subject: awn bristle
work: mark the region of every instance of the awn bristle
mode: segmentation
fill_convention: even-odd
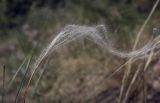
[[[109,33],[105,26],[103,25],[91,26],[93,27],[87,26],[71,25],[67,25],[51,42],[42,52],[36,61],[35,65],[34,63],[34,68],[37,68],[41,62],[47,55],[55,50],[61,46],[62,46],[76,40],[84,39],[85,38],[90,40],[95,43],[102,48],[102,49],[107,51],[114,55],[115,55],[122,58],[134,58],[139,59],[146,56],[153,48],[158,47],[160,37],[159,36],[154,39],[153,41],[149,42],[143,47],[137,50],[129,52],[124,52],[120,51],[113,47],[113,46],[107,34]]]

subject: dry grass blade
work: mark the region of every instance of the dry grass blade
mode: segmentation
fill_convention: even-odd
[[[152,9],[150,13],[145,21],[140,29],[138,33],[133,47],[133,52],[135,50],[141,35],[144,30],[145,27],[153,14],[159,2],[159,0],[157,0]],[[133,61],[131,60],[134,58],[131,57],[129,61],[130,61],[129,66],[128,64],[128,68],[125,72],[125,74],[123,78],[121,90],[120,94],[119,103],[121,103],[122,101],[122,99],[124,92],[124,88],[127,82],[128,76],[130,75]],[[122,103],[126,103],[126,101],[123,101],[124,102]]]
[[[147,98],[146,96],[147,92],[146,94],[147,91],[146,87],[145,83],[146,85],[145,78],[145,74],[144,73],[146,72],[149,65],[151,61],[154,54],[154,49],[156,48],[153,48],[149,55],[147,60],[145,64],[145,66],[143,70],[143,95],[144,103],[147,103],[147,99],[145,98]]]
[[[123,103],[126,103],[129,95],[129,93],[132,87],[136,80],[136,79],[140,72],[142,65],[143,64],[139,64],[138,68],[135,73],[131,81],[131,83],[130,83],[124,98]]]
[[[22,68],[26,61],[28,57],[26,57],[23,61],[14,75],[11,80],[7,88],[7,94],[12,85],[15,79],[19,72]]]
[[[147,103],[147,90],[145,78],[145,73],[143,69],[142,73],[143,71],[142,75],[143,75],[142,79],[143,89],[143,102],[146,103]]]
[[[32,57],[29,57],[26,67],[26,70],[24,75],[20,83],[17,94],[15,99],[15,103],[19,103],[18,102],[20,95],[20,94],[22,90],[22,88],[24,84],[26,76],[29,70],[29,66],[31,62]]]
[[[127,61],[119,66],[119,67],[114,70],[116,71],[113,71],[108,77],[107,75],[107,79],[109,79],[118,72],[123,69],[123,67],[129,63],[129,60]],[[135,61],[135,60],[134,59],[134,61]]]
[[[32,54],[34,50],[35,46],[34,48],[32,48],[30,52],[25,58],[22,62],[20,66],[18,68],[16,72],[13,76],[7,88],[7,92],[5,93],[8,93],[9,89],[10,89],[16,77],[20,71],[23,67],[27,60]]]
[[[124,76],[123,75],[122,85],[120,90],[119,103],[122,103],[123,99],[122,101],[123,98],[122,98],[124,94],[124,89],[126,84],[127,76],[128,72],[127,74],[128,71],[126,69]]]
[[[153,48],[150,54],[149,55],[149,56],[146,63],[145,62],[144,73],[146,71],[151,61],[154,54],[154,49],[156,48]]]
[[[148,22],[151,18],[151,17],[153,14],[160,1],[160,0],[157,0],[154,5],[150,13],[142,26],[139,31],[136,38],[133,48],[133,50],[135,50],[141,35],[144,30],[144,29]]]

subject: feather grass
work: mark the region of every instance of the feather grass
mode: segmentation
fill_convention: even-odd
[[[128,69],[127,69],[123,79],[123,83],[122,85],[120,98],[122,97],[125,81],[130,73],[132,65],[131,67],[131,65],[133,61],[133,59],[138,59],[147,58],[149,53],[153,50],[154,47],[159,48],[159,46],[160,36],[158,36],[153,40],[150,42],[149,42],[143,47],[139,49],[135,50],[140,37],[145,27],[152,15],[155,10],[155,9],[159,2],[159,0],[157,0],[151,12],[145,21],[140,30],[137,36],[135,43],[131,52],[124,52],[120,51],[113,47],[113,46],[110,39],[108,37],[108,31],[104,25],[90,26],[69,25],[68,25],[61,30],[61,31],[51,42],[41,53],[35,62],[32,68],[33,71],[32,72],[28,82],[25,90],[24,97],[26,97],[28,93],[28,91],[27,93],[31,81],[37,70],[42,61],[51,53],[61,47],[74,41],[78,40],[85,39],[85,38],[93,42],[103,49],[104,50],[109,52],[112,54],[122,58],[126,58],[129,59],[130,63]]]

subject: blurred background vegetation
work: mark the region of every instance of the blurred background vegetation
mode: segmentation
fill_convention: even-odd
[[[32,50],[34,47],[33,59],[35,59],[41,51],[64,26],[68,24],[89,25],[105,24],[108,28],[109,34],[115,43],[114,42],[115,47],[127,51],[131,50],[135,39],[136,34],[151,10],[153,5],[156,0],[0,0],[0,65],[6,65],[7,71],[7,79],[8,83],[24,59]],[[48,68],[43,77],[36,92],[36,96],[33,100],[29,97],[32,102],[42,103],[46,102],[47,103],[51,102],[60,103],[81,103],[85,102],[89,100],[103,91],[110,87],[119,87],[120,81],[122,77],[121,73],[116,77],[109,81],[105,79],[106,75],[111,73],[114,69],[116,67],[125,61],[118,58],[109,54],[105,53],[101,50],[95,45],[86,41],[74,43],[60,49],[53,53],[46,68]],[[146,43],[152,37],[157,35],[153,33],[153,28],[160,26],[160,3],[144,32],[141,39],[142,43],[139,44],[139,47]],[[15,85],[13,86],[11,91],[7,97],[14,98],[17,89],[25,70],[22,69],[15,81]],[[43,71],[42,66],[34,78],[31,88],[32,89],[41,71]],[[0,81],[2,81],[2,68],[0,71]],[[114,89],[113,92],[114,95]]]

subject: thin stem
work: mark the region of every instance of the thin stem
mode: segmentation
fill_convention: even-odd
[[[32,57],[30,57],[27,64],[25,73],[21,81],[21,83],[19,88],[15,99],[15,103],[18,103],[19,98],[23,85],[25,81],[26,76],[29,70],[29,67],[31,60]]]
[[[5,68],[6,69],[4,64],[3,69],[3,85],[2,89],[3,87],[2,98],[2,103],[4,103],[5,97],[5,70],[6,72]]]

